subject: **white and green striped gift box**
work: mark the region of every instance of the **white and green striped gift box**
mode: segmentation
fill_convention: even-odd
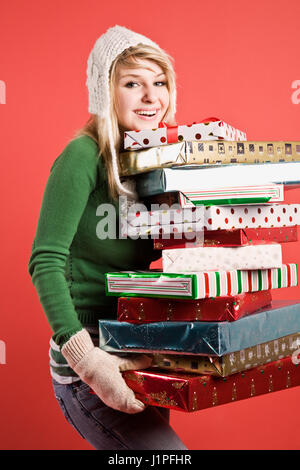
[[[113,296],[135,296],[177,298],[183,298],[197,299],[236,295],[245,292],[253,292],[272,289],[297,286],[298,285],[297,264],[292,263],[283,265],[279,268],[252,270],[208,271],[189,273],[168,273],[152,271],[140,272],[124,272],[106,273],[106,295]]]
[[[227,188],[219,188],[203,190],[180,192],[178,193],[180,208],[188,208],[197,205],[230,205],[235,204],[239,205],[246,204],[250,204],[275,203],[284,201],[284,185],[280,184],[272,184],[268,185],[246,186],[238,186]]]

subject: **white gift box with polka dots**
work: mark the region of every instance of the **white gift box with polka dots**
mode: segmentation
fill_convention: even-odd
[[[121,233],[123,237],[138,237],[143,236],[162,237],[174,234],[200,232],[204,229],[209,230],[225,230],[253,228],[292,227],[300,224],[300,204],[276,204],[272,205],[248,205],[232,206],[198,206],[196,211],[190,213],[195,218],[179,223],[175,216],[181,217],[188,210],[192,211],[197,208],[173,211],[167,214],[168,211],[149,211],[133,212],[126,214],[120,219]],[[203,207],[204,213],[202,216],[200,210]],[[163,223],[164,220],[170,223]]]
[[[167,249],[162,251],[162,256],[163,272],[171,273],[178,272],[193,272],[213,270],[223,270],[242,269],[240,270],[279,268],[282,264],[282,255],[281,244],[272,244],[254,245],[239,247],[197,247],[193,248]]]
[[[300,225],[300,204],[277,204],[273,205],[262,205],[220,206],[210,206],[205,208],[204,213],[204,227],[208,230],[222,230],[250,228],[263,228],[282,227]]]
[[[139,131],[126,131],[124,134],[124,149],[139,149],[159,146],[182,141],[205,141],[215,140],[238,141],[247,141],[246,133],[233,127],[221,120],[217,120],[217,121],[194,123],[190,125],[184,125],[169,127],[163,127],[155,129],[147,129]]]

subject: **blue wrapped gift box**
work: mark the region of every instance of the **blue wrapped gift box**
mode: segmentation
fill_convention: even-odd
[[[219,356],[244,349],[300,331],[300,300],[285,301],[273,301],[272,306],[262,309],[256,313],[233,322],[161,322],[142,324],[135,324],[113,320],[99,320],[99,347],[108,352],[161,352],[179,354],[193,354]]]

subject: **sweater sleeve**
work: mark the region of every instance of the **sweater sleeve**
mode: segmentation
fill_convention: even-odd
[[[65,275],[65,269],[67,258],[70,253],[70,247],[90,194],[95,189],[97,182],[98,160],[98,146],[91,138],[81,137],[70,142],[52,166],[43,197],[36,233],[28,266],[29,273],[38,294],[39,299],[54,334],[52,339],[61,347],[73,334],[82,329],[82,325],[78,319],[72,300]]]

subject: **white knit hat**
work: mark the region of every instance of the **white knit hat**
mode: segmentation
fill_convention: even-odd
[[[125,50],[138,44],[149,45],[163,52],[157,44],[143,35],[136,33],[124,27],[116,25],[110,28],[101,36],[97,40],[88,58],[87,77],[86,84],[88,88],[89,96],[89,105],[88,109],[90,113],[95,114],[106,119],[109,138],[113,169],[116,183],[121,194],[125,194],[129,196],[133,196],[132,191],[129,191],[121,184],[118,171],[117,158],[113,140],[112,124],[110,117],[110,102],[109,79],[109,73],[112,62]],[[175,113],[176,107],[176,89],[171,98],[173,102],[173,108]]]

